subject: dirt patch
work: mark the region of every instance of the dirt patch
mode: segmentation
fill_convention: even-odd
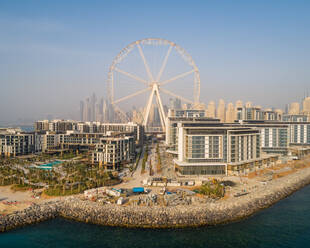
[[[288,175],[292,174],[296,172],[296,170],[290,170],[288,171],[276,173],[273,174],[273,179],[275,179],[287,176]]]
[[[50,196],[48,195],[43,191],[41,195],[41,199],[45,199],[43,200],[48,199],[52,199],[57,197],[55,196]]]
[[[29,203],[17,203],[13,204],[5,203],[0,203],[0,214],[4,214],[4,215],[12,213],[16,211],[20,211],[30,206],[31,205],[30,201]]]
[[[252,179],[258,176],[258,172],[252,172],[248,174],[248,179]]]

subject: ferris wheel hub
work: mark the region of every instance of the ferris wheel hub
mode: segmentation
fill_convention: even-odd
[[[156,87],[157,86],[158,87],[159,86],[159,82],[152,82],[148,85],[151,87]]]

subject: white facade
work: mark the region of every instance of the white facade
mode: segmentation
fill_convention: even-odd
[[[261,159],[260,144],[260,134],[258,130],[254,128],[250,128],[217,126],[197,126],[179,122],[177,127],[178,131],[178,152],[177,150],[178,155],[174,162],[177,170],[180,174],[187,175],[206,175],[210,174],[215,175],[220,175],[227,174],[227,166],[231,164],[239,164],[251,162]]]
[[[93,162],[98,163],[103,166],[107,169],[113,170],[120,169],[121,164],[132,162],[135,157],[135,148],[134,141],[133,137],[126,136],[124,137],[111,137],[101,138],[100,141],[96,145],[95,150],[92,155]]]
[[[34,148],[34,134],[30,133],[25,133],[20,130],[21,129],[5,128],[1,128],[0,131],[0,156],[14,156],[25,155],[33,152]]]

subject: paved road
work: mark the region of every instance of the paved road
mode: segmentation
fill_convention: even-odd
[[[140,161],[135,171],[133,172],[131,177],[129,181],[124,183],[120,184],[120,187],[126,188],[130,188],[140,186],[142,186],[142,181],[145,179],[149,178],[149,161],[151,161],[154,174],[153,176],[158,177],[164,176],[170,178],[175,178],[175,175],[173,169],[173,164],[171,158],[168,158],[166,154],[165,153],[165,149],[164,147],[160,145],[160,151],[162,163],[162,171],[159,173],[157,173],[157,158],[156,149],[157,143],[150,145],[149,146],[149,150],[148,161],[147,165],[145,169],[145,173],[141,175],[142,163],[144,155],[145,150],[143,146],[143,148]]]
[[[124,182],[118,186],[125,188],[130,188],[140,186],[142,186],[142,182],[143,180],[148,178],[148,173],[145,172],[145,173],[141,175],[142,163],[144,155],[145,150],[143,146],[143,149],[141,155],[140,160],[136,169],[133,173],[130,179],[130,181],[126,182]]]

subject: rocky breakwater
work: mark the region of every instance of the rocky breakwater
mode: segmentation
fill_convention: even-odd
[[[251,192],[247,195],[239,197],[231,197],[225,200],[221,200],[214,203],[202,204],[198,206],[152,207],[131,206],[103,205],[99,203],[87,201],[83,201],[75,198],[70,198],[65,200],[59,213],[64,217],[88,223],[113,226],[139,227],[146,228],[150,228],[189,227],[207,225],[213,225],[235,221],[247,217],[260,210],[268,207],[310,183],[310,168],[299,171],[291,175],[268,182],[266,185],[260,185],[256,190]]]
[[[0,216],[0,232],[2,232],[17,228],[22,226],[36,223],[57,217],[59,212],[59,208],[62,203],[59,201],[55,201],[51,202],[47,202],[39,205],[40,204],[33,204],[27,208],[21,211],[16,212],[8,215]]]
[[[232,197],[225,201],[221,201],[217,203],[210,204],[207,208],[207,212],[209,213],[208,224],[214,224],[230,222],[238,220],[247,217],[260,210],[268,207],[285,198],[293,193],[298,190],[309,184],[310,184],[310,168],[306,168],[306,169],[295,172],[295,173],[285,177],[270,181],[265,185],[260,185],[254,190],[247,195],[235,198],[236,197]]]
[[[205,206],[201,208],[188,206],[162,207],[152,206],[154,207],[133,206],[103,205],[99,203],[79,200],[80,199],[67,199],[64,203],[60,212],[60,215],[67,218],[89,223],[112,226],[139,227],[145,228],[150,227],[150,228],[192,226],[200,223],[200,219],[206,216],[205,210],[206,210]]]
[[[121,206],[113,204],[108,204],[104,205],[101,203],[82,200],[77,197],[69,197],[60,201],[49,202],[39,205],[33,205],[22,211],[5,216],[0,216],[0,231],[6,231],[23,225],[35,223],[59,216],[83,222],[103,225],[116,226],[150,228],[189,227],[207,225],[213,225],[235,221],[249,216],[261,209],[266,208],[291,194],[301,188],[310,183],[310,168],[305,168],[285,177],[270,181],[266,184],[257,183],[257,187],[247,195],[236,197],[231,197],[227,199],[223,199],[213,203],[202,204],[197,206],[192,205],[184,206],[181,205],[164,207],[156,206],[149,207],[139,206]]]

